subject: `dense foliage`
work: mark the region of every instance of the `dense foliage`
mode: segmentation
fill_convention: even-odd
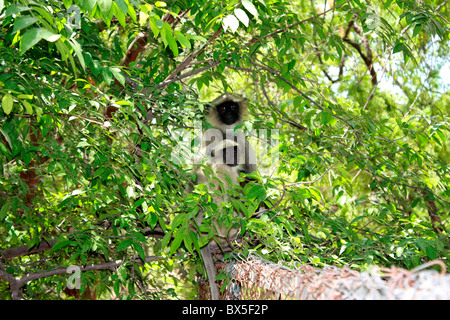
[[[269,260],[318,265],[348,265],[360,271],[369,265],[394,266],[410,269],[435,258],[448,263],[449,244],[448,231],[450,205],[449,128],[450,99],[448,78],[450,9],[444,0],[329,1],[277,0],[190,1],[66,0],[62,1],[0,0],[0,298],[51,299],[82,295],[89,298],[153,299],[192,298],[196,295],[195,276],[204,271],[197,251],[214,233],[199,238],[194,219],[200,207],[211,217],[219,210],[204,187],[199,185],[192,194],[184,192],[192,183],[191,164],[173,156],[184,140],[195,146],[195,124],[202,120],[207,103],[226,90],[244,95],[250,103],[250,116],[244,126],[252,132],[263,129],[274,133],[278,163],[261,169],[257,181],[240,190],[244,202],[233,200],[222,208],[240,210],[249,218],[263,201],[271,208],[259,218],[238,219],[230,214],[221,219],[226,226],[241,224],[244,240],[235,251],[247,256],[251,251]],[[67,289],[68,276],[81,276],[80,292]],[[68,273],[68,266],[78,266],[80,273]]]

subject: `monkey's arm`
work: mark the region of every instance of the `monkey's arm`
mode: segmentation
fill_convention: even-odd
[[[205,265],[206,270],[210,286],[211,298],[211,300],[219,300],[219,290],[215,280],[216,276],[216,271],[212,257],[211,251],[210,248],[210,244],[208,243],[207,245],[200,249],[200,252]]]

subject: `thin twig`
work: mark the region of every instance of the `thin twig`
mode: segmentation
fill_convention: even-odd
[[[223,27],[221,25],[218,29],[208,40],[200,49],[193,53],[189,56],[181,63],[178,66],[163,82],[163,83],[170,80],[174,78],[190,64],[192,60],[204,51],[208,45],[215,41],[217,37],[222,31]]]

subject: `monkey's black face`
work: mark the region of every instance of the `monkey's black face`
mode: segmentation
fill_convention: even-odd
[[[239,106],[236,102],[230,101],[226,101],[216,107],[221,122],[227,125],[231,125],[236,122],[240,119],[240,110]]]

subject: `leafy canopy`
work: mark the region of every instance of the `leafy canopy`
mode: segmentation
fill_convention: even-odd
[[[227,228],[240,226],[243,239],[236,252],[254,252],[269,260],[365,268],[371,264],[412,268],[428,260],[441,259],[448,265],[449,181],[449,93],[448,89],[449,9],[445,1],[282,1],[278,0],[190,1],[67,0],[63,1],[0,0],[0,254],[0,298],[50,299],[72,295],[67,288],[68,266],[82,267],[80,293],[92,299],[93,289],[97,298],[150,299],[195,297],[195,275],[203,269],[197,250],[215,235],[212,221],[216,219]],[[250,116],[244,128],[273,133],[278,161],[272,166],[261,165],[254,182],[230,194],[230,203],[215,205],[205,185],[196,186],[195,191],[185,194],[193,180],[190,163],[173,156],[180,146],[195,147],[195,124],[202,120],[207,103],[226,90],[244,95],[250,101]],[[199,233],[195,218],[201,207],[207,217]],[[262,202],[270,208],[259,219],[251,217]],[[246,219],[232,215],[237,209]]]

